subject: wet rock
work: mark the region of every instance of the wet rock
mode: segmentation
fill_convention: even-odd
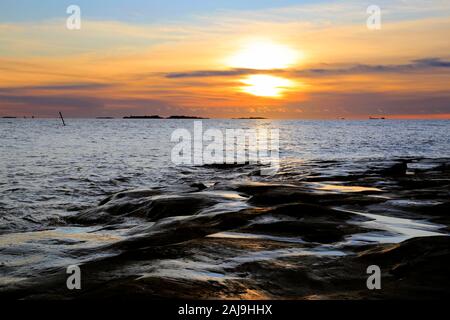
[[[101,224],[105,225],[118,223],[122,222],[124,217],[128,214],[146,206],[147,204],[151,203],[151,199],[131,199],[126,201],[120,201],[108,202],[103,205],[85,210],[75,215],[67,217],[66,220],[69,223],[85,225],[96,225]]]
[[[190,185],[190,187],[198,189],[197,190],[197,191],[201,191],[208,188],[207,187],[205,184],[201,183],[194,183]]]
[[[434,171],[437,171],[446,172],[450,171],[450,163],[444,163],[440,165],[435,168],[431,169]]]
[[[433,170],[419,170],[413,175],[407,174],[402,161],[396,169],[388,169],[380,176],[382,165],[368,172],[366,164],[361,165],[363,174],[334,179],[344,174],[338,163],[331,163],[321,175],[305,174],[303,168],[297,174],[283,173],[277,182],[253,182],[235,183],[224,179],[207,188],[203,183],[188,185],[197,180],[187,179],[185,185],[168,186],[164,189],[136,190],[120,192],[102,201],[99,206],[75,213],[66,220],[69,228],[79,224],[94,225],[99,227],[86,229],[90,237],[103,232],[105,237],[117,235],[113,240],[93,242],[85,246],[76,230],[72,238],[33,240],[33,245],[48,251],[30,251],[31,240],[18,248],[11,245],[0,248],[1,258],[30,255],[40,257],[48,255],[55,261],[74,259],[83,263],[83,289],[79,292],[67,292],[65,285],[67,277],[65,270],[53,270],[51,264],[46,264],[43,270],[25,264],[21,267],[6,261],[1,269],[15,276],[31,276],[25,282],[0,287],[0,298],[35,299],[51,298],[66,299],[113,297],[118,298],[156,298],[285,299],[352,299],[437,298],[450,296],[447,272],[449,265],[449,237],[416,238],[397,244],[352,241],[351,235],[374,231],[363,227],[372,225],[360,223],[368,220],[355,212],[381,214],[395,218],[442,221],[448,226],[449,198],[449,171],[435,166],[433,161],[426,165]],[[377,187],[383,189],[383,194],[368,192],[341,192],[334,190],[320,190],[317,183],[305,183],[308,177],[319,178],[326,184]],[[367,267],[373,264],[379,265],[382,272],[382,290],[367,290]],[[390,242],[394,233],[381,229],[376,231],[381,240],[384,233]],[[242,175],[242,179],[265,180],[265,177]],[[433,232],[445,233],[442,229],[432,228]],[[348,178],[349,183],[341,183]]]
[[[294,185],[284,184],[252,183],[247,183],[245,184],[238,184],[231,187],[234,190],[246,195],[251,196],[249,202],[254,205],[264,205],[262,206],[283,204],[295,202],[310,202],[315,203],[322,197],[323,193],[317,192],[313,190]],[[336,198],[336,195],[330,195],[329,198]]]
[[[418,237],[407,240],[398,244],[380,245],[368,250],[362,252],[358,254],[358,259],[365,260],[376,261],[380,263],[380,265],[393,266],[397,265],[400,263],[407,263],[411,264],[416,263],[427,262],[430,257],[439,257],[443,259],[442,262],[444,264],[450,262],[450,236],[432,236],[430,237]]]
[[[430,215],[432,215],[446,217],[448,218],[450,215],[450,202],[448,201],[429,207],[426,213]]]
[[[364,231],[357,226],[345,224],[340,224],[332,222],[292,221],[277,221],[277,222],[257,224],[254,224],[246,228],[239,230],[243,232],[260,233],[281,236],[298,237],[305,241],[323,243],[332,243],[343,240],[346,235]]]
[[[356,255],[302,255],[300,250],[298,256],[292,251],[286,251],[287,255],[258,257],[242,259],[236,256],[250,251],[244,249],[250,244],[256,255],[261,250],[254,246],[260,239],[246,240],[239,246],[237,240],[225,239],[202,239],[165,246],[156,246],[134,252],[130,251],[118,256],[85,264],[83,268],[84,290],[69,292],[63,288],[67,277],[63,269],[52,276],[33,280],[8,291],[0,290],[0,296],[18,299],[42,299],[123,298],[138,299],[182,298],[199,299],[211,298],[230,299],[259,299],[264,298],[281,299],[427,299],[448,297],[450,293],[449,279],[447,275],[449,264],[450,237],[426,237],[408,240],[399,244],[382,244],[374,245]],[[366,268],[373,263],[381,267],[382,290],[368,290],[366,286],[367,277]],[[172,268],[181,268],[172,275],[158,272],[159,264],[164,258],[172,262]],[[205,266],[217,266],[210,276]],[[271,246],[266,244],[262,246],[265,253]],[[294,248],[291,243],[285,250]],[[213,277],[220,273],[223,277]]]
[[[150,203],[141,208],[138,209],[131,213],[132,215],[143,216],[149,221],[156,221],[163,218],[173,216],[189,216],[198,212],[202,209],[210,207],[218,202],[218,200],[197,194],[189,194],[191,195],[172,196],[153,199]]]
[[[134,228],[129,232],[130,237],[125,240],[115,243],[110,247],[130,250],[178,243],[207,236],[219,232],[238,228],[248,224],[250,220],[266,211],[262,209],[247,209],[234,212],[222,212],[197,215],[180,218],[175,217],[164,219],[154,224],[145,224],[142,226]]]
[[[343,211],[316,205],[299,203],[279,206],[266,212],[266,215],[270,215],[274,217],[288,216],[296,219],[283,219],[267,222],[255,222],[239,231],[294,237],[299,237],[306,241],[325,243],[330,243],[342,240],[347,235],[362,232],[367,232],[368,230],[347,222],[352,218],[354,223],[356,220],[365,221],[368,219]]]
[[[448,276],[448,270],[450,270],[450,237],[446,236],[435,236],[431,237],[421,237],[408,240],[398,244],[377,247],[359,254],[357,260],[371,263],[379,265],[383,270],[387,270],[392,277],[383,289],[391,290],[391,294],[399,297],[428,299],[433,298],[441,298],[450,296],[450,279]]]
[[[210,207],[218,202],[218,200],[204,195],[198,194],[169,195],[165,196],[152,196],[153,192],[135,192],[130,195],[129,193],[123,195],[119,194],[108,200],[98,207],[86,210],[74,216],[67,218],[71,223],[88,224],[106,224],[117,223],[128,217],[133,217],[145,219],[145,221],[155,221],[166,217],[192,215],[204,208]]]
[[[253,185],[241,185],[236,188],[238,191],[251,196],[249,202],[250,204],[260,206],[270,206],[291,203],[295,203],[299,202],[315,204],[335,205],[356,204],[367,204],[383,202],[387,200],[379,197],[370,197],[366,192],[350,193],[343,193],[332,191],[323,191],[306,187],[290,185],[257,185],[259,184]]]
[[[281,205],[275,207],[268,212],[273,215],[285,215],[298,218],[298,219],[311,218],[316,218],[324,220],[345,221],[352,218],[356,217],[355,214],[346,211],[338,210],[327,207],[314,204],[302,203],[295,203],[291,204]]]
[[[380,174],[384,175],[385,176],[401,176],[406,175],[406,172],[408,168],[407,165],[409,161],[407,160],[403,160],[399,163],[397,163],[388,168],[381,170]]]
[[[144,189],[142,190],[137,190],[125,191],[114,194],[106,198],[99,203],[99,207],[100,206],[104,205],[110,202],[114,202],[118,200],[123,200],[124,198],[135,199],[137,198],[140,199],[147,197],[151,197],[152,196],[161,194],[161,191],[157,189]]]

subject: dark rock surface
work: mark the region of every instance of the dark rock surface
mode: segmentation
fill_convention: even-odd
[[[70,210],[58,228],[0,237],[0,253],[4,258],[0,267],[3,277],[0,286],[0,298],[12,299],[165,298],[210,299],[425,299],[449,297],[450,240],[448,236],[449,220],[450,171],[446,162],[429,160],[426,168],[413,169],[419,160],[409,159],[393,165],[389,162],[384,169],[369,170],[364,166],[349,175],[336,174],[337,161],[320,163],[314,177],[302,172],[281,172],[279,180],[260,177],[253,181],[254,167],[248,169],[248,177],[237,181],[189,181],[182,188],[123,191],[109,196],[94,207]],[[67,264],[79,264],[82,271],[82,291],[70,291],[66,289]],[[382,290],[367,290],[367,267],[371,265],[378,265],[382,273]],[[242,174],[243,167],[207,169]],[[12,259],[19,255],[25,256],[21,264]]]

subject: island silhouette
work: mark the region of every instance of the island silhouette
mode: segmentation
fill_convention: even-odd
[[[122,118],[125,119],[209,119],[207,118],[194,116],[178,115],[174,115],[167,117],[162,117],[158,115],[152,115],[148,116],[148,115],[141,116],[137,116],[129,115],[131,116],[126,116]]]

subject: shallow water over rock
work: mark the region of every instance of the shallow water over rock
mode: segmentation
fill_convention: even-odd
[[[0,285],[2,294],[23,297],[47,297],[47,289],[60,297],[66,296],[62,280],[66,266],[76,264],[90,272],[88,290],[81,295],[95,296],[98,284],[112,286],[112,296],[135,283],[149,287],[143,296],[155,297],[168,296],[182,297],[186,288],[196,288],[198,299],[209,293],[221,298],[241,298],[252,292],[252,297],[280,298],[285,297],[308,298],[308,294],[319,291],[330,297],[338,293],[338,286],[327,286],[328,280],[317,275],[301,274],[308,268],[328,268],[332,274],[339,263],[350,264],[349,270],[353,270],[360,262],[353,257],[369,247],[374,249],[412,239],[448,237],[448,219],[439,208],[448,202],[450,172],[441,166],[447,159],[435,160],[435,166],[410,175],[397,176],[387,179],[369,169],[364,173],[358,173],[353,180],[335,181],[331,177],[320,182],[299,181],[295,173],[290,177],[283,171],[270,182],[257,181],[249,175],[253,168],[248,168],[247,173],[240,168],[215,170],[241,170],[240,181],[222,181],[199,188],[192,187],[144,189],[119,192],[104,199],[96,206],[67,213],[61,218],[60,226],[41,230],[0,235],[0,254],[2,258]],[[284,291],[266,277],[266,272],[285,279],[299,277],[307,284],[286,283]],[[339,269],[333,281],[352,281],[352,274]],[[159,287],[163,285],[178,286],[178,292]],[[424,187],[425,181],[440,181],[429,184],[430,194]],[[400,261],[407,261],[415,256],[403,256]],[[406,190],[398,185],[411,185]],[[42,289],[35,290],[37,282]],[[157,286],[162,292],[153,291]],[[379,258],[384,263],[382,254]]]

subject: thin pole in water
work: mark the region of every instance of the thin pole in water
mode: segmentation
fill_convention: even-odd
[[[61,112],[59,112],[59,114],[63,124],[63,126],[65,126],[65,122]]]

